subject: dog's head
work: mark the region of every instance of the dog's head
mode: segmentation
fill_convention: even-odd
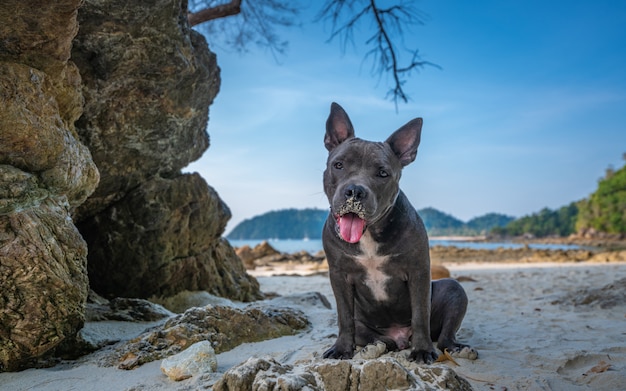
[[[337,232],[344,241],[352,243],[358,242],[368,226],[374,224],[389,212],[393,206],[399,191],[399,182],[402,168],[412,162],[416,156],[421,134],[422,118],[416,118],[395,131],[385,142],[373,142],[356,138],[352,124],[347,114],[340,105],[332,102],[331,111],[326,124],[325,145],[329,152],[326,169],[324,173],[324,189],[330,203],[331,212],[337,223]]]

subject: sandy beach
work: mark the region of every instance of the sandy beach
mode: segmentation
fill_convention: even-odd
[[[447,264],[453,276],[461,281],[470,298],[468,313],[458,335],[460,341],[470,344],[480,353],[477,360],[457,359],[458,366],[449,361],[436,364],[451,367],[477,390],[622,390],[626,381],[626,263],[582,263],[483,264]],[[282,296],[276,303],[298,308],[306,313],[311,323],[311,328],[296,335],[255,343],[244,344],[230,351],[217,355],[218,373],[201,375],[177,382],[170,380],[160,370],[160,361],[151,362],[133,370],[124,370],[101,366],[99,359],[103,352],[99,351],[75,361],[68,361],[47,369],[31,369],[15,373],[0,373],[0,389],[21,391],[32,390],[183,390],[210,389],[225,371],[251,357],[271,357],[280,363],[292,364],[302,360],[321,360],[320,354],[333,343],[337,329],[333,297],[328,279],[325,275],[297,276],[262,276],[259,271],[258,279],[264,292],[273,292]],[[126,338],[137,335],[147,324],[108,321],[86,325],[90,332],[111,334]],[[314,301],[290,299],[291,295],[298,295],[304,292],[321,292],[333,304],[330,310]]]

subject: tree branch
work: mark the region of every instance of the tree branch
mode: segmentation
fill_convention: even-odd
[[[401,98],[405,103],[408,102],[408,98],[402,88],[402,82],[399,77],[397,58],[393,45],[386,30],[385,26],[380,13],[380,10],[376,7],[375,0],[371,0],[371,7],[379,29],[378,45],[381,52],[381,61],[383,61],[383,67],[388,63],[387,52],[391,59],[391,65],[387,65],[387,70],[391,69],[395,84],[393,91],[394,99],[397,105],[397,99]]]
[[[317,20],[325,19],[331,21],[332,29],[328,42],[336,38],[341,39],[341,47],[344,51],[348,42],[354,43],[354,32],[358,23],[368,19],[372,20],[375,27],[372,35],[364,43],[371,48],[364,57],[372,60],[372,74],[387,75],[391,77],[390,82],[391,86],[387,94],[395,103],[397,108],[398,101],[408,102],[409,97],[404,89],[406,81],[411,72],[427,65],[439,67],[431,62],[421,60],[417,49],[408,50],[412,57],[408,62],[403,63],[396,40],[402,41],[405,26],[423,25],[423,17],[411,7],[410,2],[400,1],[385,8],[379,7],[377,0],[327,0],[321,11],[317,16]]]
[[[344,52],[348,42],[353,42],[353,30],[358,22],[370,11],[370,5],[366,6],[362,10],[358,12],[340,27],[338,27],[338,20],[342,7],[346,4],[342,1],[337,1],[336,7],[334,11],[331,11],[330,4],[325,9],[317,18],[318,21],[322,18],[324,14],[332,14],[332,32],[327,41],[328,42],[332,41],[335,37],[341,38],[343,34],[343,39],[341,42],[341,47]]]
[[[229,3],[217,5],[216,7],[206,8],[194,13],[188,13],[188,19],[190,26],[194,26],[207,21],[221,18],[238,14],[241,12],[241,4],[242,0],[231,0]]]

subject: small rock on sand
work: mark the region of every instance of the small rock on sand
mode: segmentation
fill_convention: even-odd
[[[182,352],[167,358],[163,360],[160,367],[162,372],[172,380],[177,381],[183,380],[197,375],[216,372],[217,366],[217,361],[214,349],[209,341],[202,341],[194,344]]]

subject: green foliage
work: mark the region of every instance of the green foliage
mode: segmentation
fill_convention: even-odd
[[[501,227],[514,219],[512,217],[495,213],[491,213],[478,217],[472,219],[466,223],[457,218],[430,207],[419,210],[418,212],[424,222],[427,231],[430,236],[449,236],[453,235],[464,236],[474,236],[484,234],[495,227]]]
[[[272,211],[243,221],[235,227],[227,237],[232,240],[245,239],[301,239],[305,238],[314,239],[320,239],[323,226],[329,212],[327,210],[313,209],[305,209],[301,210],[293,209],[287,209],[278,211]]]
[[[557,210],[543,209],[537,213],[519,218],[511,222],[502,228],[495,228],[490,232],[496,235],[513,236],[532,235],[536,237],[557,236],[567,236],[578,231],[592,228],[600,232],[616,234],[626,234],[626,165],[619,170],[607,169],[605,177],[599,181],[598,188],[589,198],[578,202],[574,202]]]
[[[496,228],[491,231],[492,234],[508,236],[514,236],[531,235],[535,237],[558,236],[567,236],[575,232],[575,225],[578,214],[578,208],[577,203],[572,203],[567,206],[562,207],[556,210],[545,208],[537,213],[531,214],[512,221],[502,228]]]
[[[576,224],[576,228],[580,230],[591,228],[601,232],[617,234],[622,234],[626,233],[626,165],[617,171],[607,170],[607,175],[599,181],[598,188],[587,200],[584,200],[579,203],[580,212]]]
[[[323,226],[328,215],[328,210],[312,209],[287,209],[278,211],[273,211],[245,220],[236,226],[227,236],[230,240],[238,240],[247,239],[251,240],[274,239],[320,239]],[[429,235],[434,236],[457,235],[473,236],[482,234],[496,226],[502,226],[514,218],[494,213],[475,218],[466,223],[448,214],[439,211],[433,208],[426,208],[418,211],[424,222]]]
[[[466,223],[466,225],[468,228],[481,234],[485,234],[495,227],[504,227],[510,222],[514,220],[514,218],[510,216],[505,215],[496,213],[489,213],[482,216],[473,218]]]
[[[447,235],[451,235],[454,233],[459,232],[463,229],[464,223],[460,220],[450,215],[430,207],[419,210],[418,212],[423,221],[428,233],[435,236]]]

